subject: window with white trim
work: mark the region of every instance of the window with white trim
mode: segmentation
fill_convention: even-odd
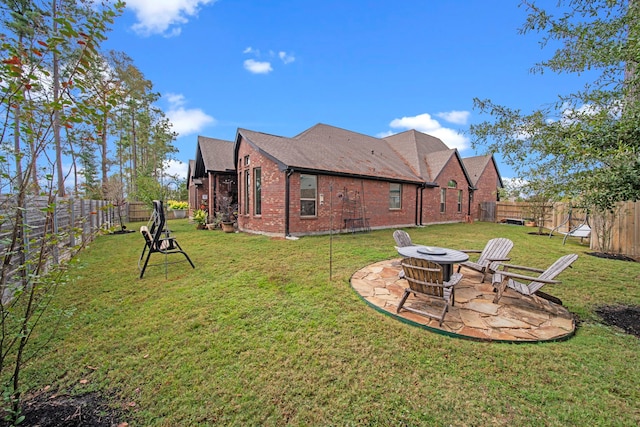
[[[300,177],[300,215],[304,217],[309,217],[316,216],[317,194],[317,176],[301,174]]]
[[[441,188],[440,193],[440,213],[445,213],[446,211],[446,188]]]
[[[393,209],[396,210],[401,209],[402,191],[402,185],[399,183],[389,183],[389,209]]]

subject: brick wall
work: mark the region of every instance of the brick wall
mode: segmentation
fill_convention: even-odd
[[[293,235],[328,233],[331,228],[336,231],[345,229],[345,218],[349,217],[344,200],[359,198],[361,214],[355,216],[367,218],[370,228],[386,228],[412,226],[416,224],[416,184],[402,184],[401,209],[389,209],[390,182],[348,177],[317,175],[316,216],[303,218],[300,214],[300,173],[294,172],[290,177],[290,202],[289,233]],[[280,171],[275,163],[251,148],[249,144],[241,141],[238,151],[238,193],[239,209],[238,226],[241,231],[278,235],[284,235],[286,231],[285,210],[286,172]],[[453,156],[436,181],[440,187],[422,189],[422,224],[465,221],[469,210],[469,186],[458,158]],[[479,180],[480,189],[475,192],[471,215],[477,215],[477,203],[484,200],[495,200],[497,173],[494,167],[490,167]],[[261,168],[261,215],[255,215],[254,199],[255,168]],[[440,188],[446,188],[446,209],[444,213],[440,212]],[[250,177],[248,205],[245,197],[247,172]],[[462,190],[462,207],[458,212],[458,190]],[[447,188],[450,179],[456,181],[456,188]],[[245,163],[249,155],[249,165]]]
[[[285,217],[284,212],[285,202],[284,198],[285,192],[285,172],[280,171],[275,163],[261,155],[245,143],[241,143],[238,152],[238,162],[237,166],[238,174],[238,226],[240,230],[268,234],[285,235]],[[254,198],[254,176],[255,168],[261,168],[261,215],[255,215]],[[248,202],[246,206],[245,187],[247,173],[251,174]],[[249,164],[245,165],[245,157],[249,155]]]
[[[472,216],[475,220],[479,219],[480,211],[479,206],[481,202],[486,202],[497,201],[497,190],[499,186],[499,182],[498,173],[493,162],[490,162],[481,175],[476,185],[477,189],[473,195],[472,212]]]
[[[435,182],[439,185],[439,187],[423,189],[423,207],[422,224],[448,222],[460,222],[465,220],[468,210],[469,185],[459,161],[453,155]],[[444,213],[440,212],[441,188],[446,188],[446,204]],[[458,213],[458,191],[462,189],[462,204],[461,211]],[[456,186],[449,189],[448,184],[450,180],[456,181]]]
[[[410,226],[415,224],[416,185],[404,184],[402,190],[402,207],[398,210],[389,210],[389,182],[322,175],[317,175],[317,188],[316,217],[301,217],[300,212],[300,173],[296,172],[290,176],[290,203],[289,234],[296,235],[326,233],[333,227],[334,232],[344,228],[344,219],[349,216],[345,208],[345,197],[352,199],[358,196],[361,202],[361,216],[368,218],[370,227],[375,228]],[[241,142],[238,152],[238,189],[239,211],[238,226],[240,230],[245,231],[281,235],[285,234],[285,205],[286,173],[279,170],[276,164],[251,148],[248,144]],[[261,169],[262,193],[261,202],[262,206],[261,215],[254,215],[254,170],[257,166]],[[248,202],[248,213],[245,213],[245,181],[247,171],[251,177]],[[245,165],[245,157],[249,155],[249,165]]]

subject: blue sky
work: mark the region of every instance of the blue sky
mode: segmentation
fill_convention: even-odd
[[[557,95],[579,88],[579,81],[574,75],[532,74],[529,69],[537,62],[553,55],[551,49],[541,49],[539,34],[518,35],[527,13],[516,1],[492,0],[449,0],[305,1],[283,0],[128,0],[125,14],[117,19],[104,48],[126,52],[163,97],[158,104],[166,113],[179,136],[174,145],[180,150],[170,169],[186,178],[186,162],[195,158],[197,135],[234,141],[237,127],[284,136],[293,136],[320,122],[376,137],[414,128],[442,139],[450,148],[458,148],[463,157],[484,154],[483,149],[471,149],[469,136],[464,133],[470,124],[488,120],[473,109],[473,97],[487,98],[504,105],[528,111],[557,100]],[[514,172],[496,156],[503,178],[514,178]],[[553,11],[556,0],[536,2]]]

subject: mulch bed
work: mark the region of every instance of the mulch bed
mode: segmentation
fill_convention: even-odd
[[[637,260],[628,256],[621,254],[608,253],[598,252],[587,252],[586,254],[591,256],[608,259],[618,260],[632,262],[637,262]]]
[[[605,324],[618,327],[622,329],[627,333],[640,338],[640,307],[636,306],[614,305],[610,306],[602,306],[596,309],[596,313],[600,316]]]
[[[88,426],[103,427],[125,427],[129,424],[122,421],[126,416],[124,411],[109,404],[108,400],[104,398],[99,394],[94,392],[78,396],[60,395],[52,393],[43,393],[31,396],[24,396],[22,414],[26,419],[18,425],[21,427],[84,427]],[[0,419],[0,426],[9,426],[10,424]]]

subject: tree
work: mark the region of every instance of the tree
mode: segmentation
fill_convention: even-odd
[[[581,197],[585,203],[601,210],[612,209],[617,202],[640,198],[640,82],[638,63],[640,56],[640,8],[636,0],[560,0],[555,15],[538,7],[535,2],[526,0],[521,3],[528,10],[528,17],[520,33],[538,32],[543,34],[542,46],[552,42],[560,45],[551,58],[535,65],[532,72],[582,73],[587,71],[595,76],[582,90],[568,94],[560,94],[555,102],[529,113],[496,104],[490,100],[474,99],[474,105],[480,112],[490,114],[494,119],[470,127],[474,146],[483,145],[493,152],[499,152],[525,181],[535,181],[537,171],[545,170],[544,184],[555,197]]]
[[[0,19],[7,34],[0,34],[0,134],[0,168],[7,183],[5,190],[7,194],[0,198],[1,208],[0,226],[5,236],[1,241],[0,284],[0,376],[4,402],[3,409],[12,423],[20,423],[21,375],[22,369],[29,357],[29,344],[32,336],[47,309],[55,288],[62,281],[64,265],[57,262],[58,243],[64,234],[57,230],[54,218],[58,180],[53,173],[41,177],[36,175],[38,161],[49,150],[57,150],[58,144],[52,143],[51,130],[57,124],[65,128],[73,127],[72,123],[92,119],[74,114],[82,110],[82,105],[73,105],[71,90],[83,90],[74,84],[74,78],[87,72],[100,42],[104,40],[106,27],[124,6],[121,2],[100,7],[96,2],[84,3],[85,9],[77,8],[72,0],[54,0],[50,3],[55,10],[57,4],[74,5],[56,16],[54,25],[51,13],[45,12],[44,2],[17,0],[0,0]],[[35,192],[32,183],[43,181],[48,203],[40,212],[43,216],[40,237],[31,237],[29,219],[26,215],[29,197]],[[50,82],[52,58],[69,46],[79,46],[58,69],[59,92],[53,96]],[[8,135],[14,144],[6,144],[5,139]],[[55,170],[55,164],[49,164],[51,171]],[[60,31],[53,30],[56,25]]]

